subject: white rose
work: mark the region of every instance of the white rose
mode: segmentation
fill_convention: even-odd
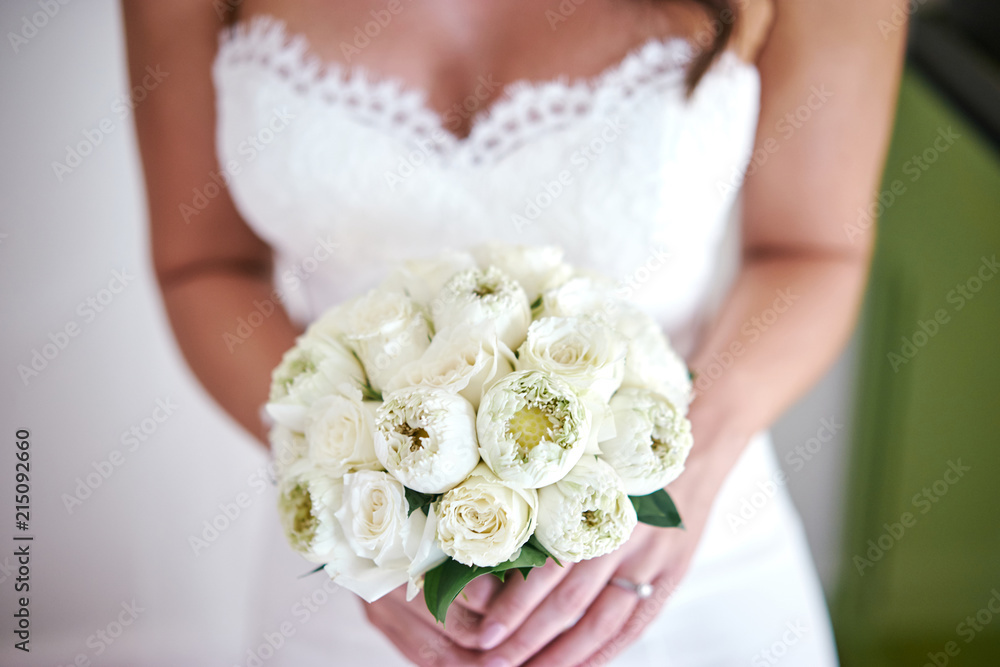
[[[418,385],[440,388],[464,396],[477,410],[484,391],[498,379],[513,371],[514,354],[496,335],[492,328],[480,327],[459,327],[443,331],[439,331],[422,357],[404,367],[386,387],[387,392]]]
[[[531,319],[531,309],[525,292],[514,280],[495,267],[491,267],[483,271],[473,270],[463,271],[452,277],[443,287],[432,303],[431,310],[436,330],[440,331],[448,328],[466,327],[484,322],[492,323],[498,336],[510,349],[516,349],[524,339]]]
[[[374,420],[375,412],[380,403],[371,401],[364,401],[360,390],[344,387],[340,393],[321,398],[308,409],[304,421],[305,438],[308,444],[308,454],[310,461],[319,469],[332,477],[340,477],[347,473],[362,470],[375,470],[382,469],[374,450]]]
[[[401,292],[374,289],[359,299],[345,312],[346,336],[361,360],[371,386],[380,391],[404,365],[420,357],[430,344],[430,330],[427,319],[415,302]]]
[[[467,400],[456,394],[432,387],[411,387],[386,394],[383,404],[376,413],[375,447],[376,455],[384,467],[407,487],[421,493],[436,494],[445,492],[463,480],[479,461],[474,409]]]
[[[568,383],[554,376],[535,370],[513,372],[496,383],[484,395],[476,420],[481,456],[492,471],[505,481],[528,488],[536,488],[550,484],[562,478],[578,461],[589,443],[592,419],[590,411]]]
[[[636,512],[622,485],[620,478],[607,463],[589,455],[583,458],[561,481],[539,490],[538,524],[535,533],[536,538],[553,556],[562,561],[576,562],[605,555],[614,551],[628,540],[637,522]]]
[[[622,479],[628,494],[638,496],[650,494],[664,487],[680,475],[693,444],[690,422],[667,398],[650,390],[635,388],[623,388],[610,400],[616,427],[616,436],[600,443],[601,457],[611,465]]]
[[[486,269],[493,266],[499,269],[519,283],[526,292],[529,303],[533,303],[542,292],[563,285],[573,274],[573,268],[563,261],[563,250],[556,246],[507,245],[493,242],[473,248],[472,253],[481,268]]]
[[[336,519],[333,514],[339,506],[342,485],[341,481],[319,473],[307,461],[303,460],[290,467],[279,481],[278,492],[278,510],[281,523],[290,546],[308,560],[318,563],[326,562],[337,544]]]
[[[365,373],[354,354],[347,347],[333,339],[324,339],[303,336],[298,339],[295,346],[285,353],[280,364],[273,370],[269,401],[266,407],[268,415],[279,424],[298,432],[303,431],[305,413],[311,404],[323,397],[335,393],[342,384],[359,387],[365,383]]]
[[[535,369],[556,375],[565,380],[581,393],[593,392],[599,400],[606,403],[621,383],[624,374],[626,343],[609,326],[589,317],[547,317],[535,321],[530,325],[526,339],[519,349],[516,366],[517,370]]]
[[[337,521],[336,544],[324,569],[337,584],[359,595],[368,602],[374,601],[401,585],[411,581],[444,559],[444,554],[433,545],[434,536],[426,530],[427,518],[421,511],[409,516],[404,487],[388,473],[376,471],[362,471],[344,475],[341,504],[335,513]],[[422,559],[415,562],[413,556],[418,556]]]
[[[502,482],[485,464],[480,464],[465,481],[446,493],[435,506],[438,517],[437,536],[442,550],[456,561],[470,566],[491,567],[515,558],[534,531],[536,523],[537,493],[534,489],[524,489]]]
[[[666,396],[672,403],[685,411],[692,400],[692,384],[686,363],[673,349],[662,329],[654,320],[637,308],[626,304],[615,320],[615,328],[628,342],[625,369],[622,385],[651,389]]]
[[[449,250],[432,259],[407,261],[393,270],[382,285],[383,289],[402,291],[420,305],[428,307],[433,299],[448,280],[458,272],[477,268],[475,259],[469,253]]]

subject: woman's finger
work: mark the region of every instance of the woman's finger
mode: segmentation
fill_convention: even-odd
[[[448,638],[460,646],[466,648],[479,649],[479,640],[481,616],[466,608],[456,605],[451,605],[448,610],[445,623],[443,625],[436,620],[427,607],[422,594],[410,601],[406,601],[406,587],[400,587],[388,594],[385,598],[393,600],[398,604],[403,605],[418,619],[430,628]]]
[[[664,575],[655,585],[654,594],[649,598],[640,602],[629,619],[616,637],[610,641],[590,658],[585,664],[589,667],[597,667],[609,663],[613,658],[638,639],[647,627],[658,615],[676,588],[675,581]]]
[[[493,598],[503,585],[498,578],[490,575],[483,575],[476,578],[465,587],[460,595],[456,598],[455,603],[481,615],[485,614]]]
[[[553,561],[548,561],[543,567],[532,569],[528,577],[524,578],[511,571],[500,591],[494,598],[482,620],[479,646],[484,649],[490,649],[496,646],[518,628],[547,595],[569,574],[574,564],[568,563],[563,566],[558,565]]]
[[[400,604],[398,600],[387,596],[378,601],[367,605],[365,610],[370,622],[384,634],[409,660],[422,667],[450,667],[454,665],[476,664],[480,653],[462,648],[433,627],[429,625],[414,612],[407,603]]]
[[[551,592],[516,630],[498,646],[489,652],[484,664],[488,667],[497,667],[521,664],[545,646],[583,615],[594,599],[598,597],[607,586],[607,581],[616,569],[620,558],[616,553],[576,564]],[[509,628],[510,619],[502,617],[499,621]]]

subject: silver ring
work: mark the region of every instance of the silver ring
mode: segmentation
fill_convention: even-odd
[[[634,593],[641,600],[651,597],[654,591],[653,585],[649,583],[636,583],[621,577],[616,577],[611,579],[609,583]]]

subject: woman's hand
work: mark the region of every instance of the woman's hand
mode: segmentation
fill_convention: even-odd
[[[688,460],[685,472],[668,488],[684,520],[685,529],[665,529],[639,524],[626,544],[610,555],[560,567],[553,562],[532,570],[527,580],[513,572],[502,585],[495,577],[483,576],[470,583],[451,607],[443,627],[433,619],[421,597],[407,603],[402,588],[365,608],[369,619],[410,659],[420,666],[468,665],[486,667],[511,667],[524,664],[539,667],[603,663],[627,647],[652,622],[686,573],[704,528],[715,495],[736,456],[741,442],[732,442],[733,447],[713,447],[709,444],[723,444],[715,428],[700,428],[696,421],[694,429],[705,437]],[[654,585],[653,595],[641,601],[636,593],[610,583],[613,578]]]

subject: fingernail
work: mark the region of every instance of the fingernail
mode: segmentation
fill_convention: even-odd
[[[497,622],[493,622],[484,630],[481,636],[480,641],[482,648],[488,650],[493,648],[499,644],[506,632],[505,626]],[[502,658],[495,658],[487,663],[486,667],[509,667],[507,662]]]
[[[504,658],[500,657],[493,657],[485,663],[485,667],[510,667],[509,661]]]

